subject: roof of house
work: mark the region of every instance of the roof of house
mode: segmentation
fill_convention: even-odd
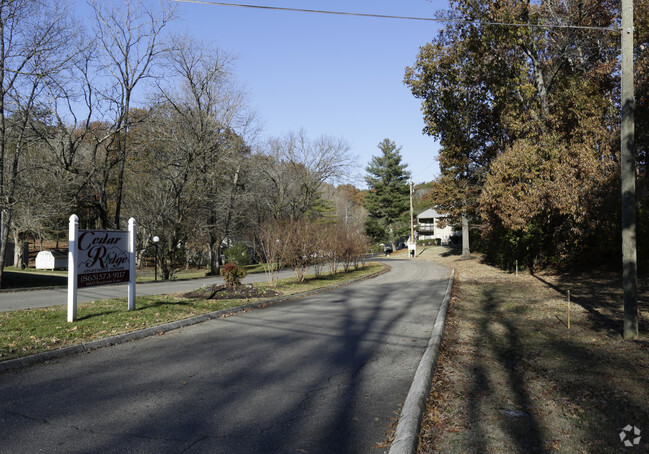
[[[431,208],[429,208],[417,216],[417,219],[424,219],[439,218],[446,217],[449,215],[445,214],[442,214],[438,213],[435,209]]]

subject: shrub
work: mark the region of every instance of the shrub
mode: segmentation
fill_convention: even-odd
[[[281,253],[284,263],[293,268],[299,282],[303,282],[305,278],[307,269],[317,257],[318,249],[316,239],[322,230],[322,226],[306,219],[299,220],[290,222],[285,225],[281,243],[282,248]]]
[[[223,276],[227,287],[235,287],[241,285],[241,279],[246,276],[247,272],[242,268],[232,263],[225,263],[223,270]]]
[[[369,253],[376,254],[383,254],[384,250],[383,245],[380,243],[375,243],[374,245],[373,243],[369,249]]]
[[[233,245],[226,249],[224,254],[227,262],[235,264],[239,266],[246,266],[250,264],[250,258],[249,254],[248,247],[245,243],[241,241],[236,241]]]
[[[276,272],[283,268],[285,265],[282,252],[285,226],[285,222],[280,221],[264,222],[260,227],[256,237],[255,248],[256,246],[256,254],[261,258],[262,266],[267,277],[267,282],[272,286],[277,285],[277,277]]]

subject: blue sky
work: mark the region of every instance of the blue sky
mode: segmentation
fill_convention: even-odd
[[[345,138],[359,162],[358,174],[363,176],[371,157],[380,153],[377,146],[385,137],[402,147],[401,153],[416,183],[430,181],[439,173],[436,158],[439,147],[433,139],[422,134],[423,122],[419,100],[415,99],[403,82],[405,67],[414,64],[419,48],[433,38],[440,26],[438,22],[397,20],[262,10],[205,4],[176,3],[180,19],[170,27],[174,32],[185,33],[212,44],[236,57],[235,76],[246,88],[251,106],[257,113],[263,127],[262,136],[280,136],[303,128],[311,139],[325,135]],[[352,1],[330,0],[229,0],[233,3],[404,16],[433,17],[436,10],[447,8],[447,0],[356,0]],[[362,180],[354,182],[360,187],[365,187]]]

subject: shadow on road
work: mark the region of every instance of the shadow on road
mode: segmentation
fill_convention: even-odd
[[[5,289],[33,288],[48,287],[63,286],[67,285],[67,276],[48,275],[33,273],[21,273],[19,272],[3,271],[2,288]]]
[[[236,316],[216,320],[151,338],[95,352],[70,363],[66,360],[48,366],[45,374],[25,374],[17,383],[12,380],[0,383],[0,393],[12,397],[2,404],[3,413],[23,416],[9,418],[5,433],[12,433],[12,440],[42,440],[62,451],[79,450],[90,452],[236,452],[280,453],[287,452],[331,453],[368,452],[385,438],[385,430],[406,396],[420,358],[428,342],[446,281],[441,279],[433,287],[430,280],[405,284],[390,280],[382,285],[360,284]],[[0,444],[11,450],[11,444],[0,436]]]

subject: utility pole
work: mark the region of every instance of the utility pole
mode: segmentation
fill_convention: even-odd
[[[415,243],[414,242],[414,219],[413,198],[413,185],[412,180],[411,178],[409,182],[410,190],[410,213],[411,235],[411,242]]]
[[[638,338],[638,306],[637,299],[638,295],[637,272],[635,186],[635,164],[634,117],[635,104],[634,93],[633,56],[634,35],[633,0],[622,0],[621,23],[621,108],[622,112],[621,131],[621,173],[622,221],[623,284],[624,300],[624,339],[633,340]]]
[[[414,233],[414,218],[413,195],[413,188],[412,177],[409,181],[410,191],[410,221],[411,231],[410,240],[408,244],[408,251],[409,257],[414,258],[416,257],[416,243]]]

